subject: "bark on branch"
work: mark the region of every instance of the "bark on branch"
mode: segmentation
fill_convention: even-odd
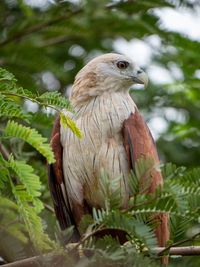
[[[200,232],[187,239],[180,241],[179,241],[168,246],[163,248],[163,250],[161,250],[158,254],[159,256],[163,255],[164,252],[168,250],[172,251],[170,250],[174,247],[176,247],[182,244],[187,242],[192,241],[200,235]]]
[[[45,259],[45,256],[35,256],[30,258],[29,258],[10,263],[4,265],[2,266],[9,267],[34,267],[43,266],[43,263]],[[186,246],[184,247],[171,247],[170,249],[170,253],[168,254],[172,255],[191,256],[200,255],[200,246]],[[154,248],[153,251],[154,251],[158,254],[163,251],[164,248],[162,247],[157,247],[159,248]],[[58,259],[58,257],[63,257],[63,255],[54,255],[56,256],[52,256],[52,262],[54,259]]]
[[[169,255],[174,255],[189,256],[200,255],[200,246],[186,246],[184,247],[172,247],[171,246]],[[156,248],[155,248],[152,250],[156,252],[156,254],[159,254],[166,248],[160,247]]]

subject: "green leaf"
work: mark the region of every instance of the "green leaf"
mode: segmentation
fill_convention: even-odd
[[[14,75],[5,69],[1,68],[0,69],[0,82],[3,81],[8,81],[13,83],[14,85],[15,83],[17,80],[16,80]]]
[[[82,133],[80,129],[76,126],[75,122],[72,121],[70,117],[66,116],[62,113],[60,113],[61,123],[62,124],[64,129],[65,129],[67,125],[69,129],[70,128],[73,133],[79,138],[82,138]]]
[[[8,121],[4,134],[6,136],[12,137],[16,137],[20,138],[28,143],[41,153],[43,156],[47,158],[48,162],[51,163],[55,162],[54,155],[52,151],[51,147],[47,142],[46,144],[47,139],[41,136],[42,135],[38,133],[37,130],[29,127],[23,126],[13,121]]]
[[[18,208],[21,216],[24,221],[27,230],[29,234],[30,238],[34,245],[36,250],[40,251],[43,250],[49,250],[53,248],[56,248],[56,244],[51,240],[49,239],[48,235],[44,233],[42,225],[42,220],[37,214],[36,210],[34,209],[27,203],[26,198],[24,198],[24,194],[22,194],[22,191],[17,190],[13,183],[11,179],[10,178],[10,182],[12,189],[13,194],[17,202]]]
[[[23,161],[14,161],[13,157],[11,156],[9,160],[10,166],[15,172],[18,176],[25,187],[28,193],[33,197],[37,197],[41,195],[41,191],[40,193],[41,187],[41,183],[39,177],[33,173],[33,168],[29,165],[27,164]]]
[[[136,162],[135,167],[135,175],[132,171],[131,173],[130,180],[130,184],[132,191],[133,196],[136,197],[138,193],[144,193],[149,187],[151,183],[152,179],[152,173],[155,172],[155,166],[154,159],[149,157],[142,157]]]
[[[0,95],[0,116],[4,116],[10,118],[14,118],[23,119],[27,122],[29,122],[29,120],[31,117],[31,115],[26,113],[24,110],[22,110],[20,105],[14,103],[9,101],[8,99],[3,96]]]
[[[72,107],[71,107],[69,99],[66,98],[61,96],[60,92],[47,92],[36,98],[36,99],[42,103],[40,104],[44,103],[50,105],[59,107],[63,109],[66,109],[70,111],[73,111]]]
[[[28,242],[28,239],[24,232],[25,232],[25,227],[19,220],[18,213],[17,215],[18,210],[18,206],[14,202],[9,199],[5,197],[0,196],[0,215],[1,213],[0,220],[0,231],[5,231],[16,238],[20,240],[21,242],[26,243]]]

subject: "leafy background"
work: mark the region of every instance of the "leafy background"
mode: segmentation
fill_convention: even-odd
[[[179,166],[183,165],[190,169],[199,165],[200,151],[199,147],[200,123],[199,103],[200,83],[199,76],[200,46],[199,42],[191,39],[186,35],[171,31],[162,27],[161,20],[156,11],[166,8],[187,10],[195,13],[199,8],[199,1],[180,0],[176,1],[155,0],[145,1],[110,1],[104,0],[100,1],[94,0],[72,1],[38,1],[39,5],[33,4],[37,1],[9,0],[1,0],[0,5],[0,26],[1,30],[0,41],[0,67],[4,68],[15,75],[18,86],[21,86],[34,96],[48,92],[58,91],[64,96],[68,97],[71,85],[77,72],[92,58],[100,54],[109,52],[122,51],[123,42],[130,43],[134,40],[142,40],[153,48],[154,52],[148,64],[143,66],[148,73],[152,64],[156,65],[168,71],[173,78],[167,83],[158,84],[152,78],[146,91],[134,89],[130,90],[133,98],[150,127],[152,126],[152,118],[162,118],[161,122],[157,120],[158,127],[165,122],[164,131],[155,133],[159,155],[163,162],[172,162]],[[31,165],[41,180],[41,201],[51,206],[51,201],[47,183],[45,159],[22,140],[12,138],[8,140],[3,138],[3,142],[9,153],[13,154],[14,158],[19,161],[25,161]],[[30,115],[30,125],[45,137],[49,138],[56,113],[50,109],[26,99],[14,97],[14,101],[21,107],[23,112]],[[0,248],[1,254],[6,259],[13,260],[15,255],[21,253],[15,243],[20,241],[12,238],[8,234],[1,234]],[[55,227],[55,218],[48,209],[44,209],[41,216],[44,225],[52,238],[56,237],[51,228]],[[188,265],[188,262],[192,262],[193,266],[198,266],[199,261],[196,257],[172,259],[171,264]],[[199,231],[199,224],[193,222],[181,238],[185,238]],[[5,128],[8,119],[4,112],[1,118],[1,130]],[[12,213],[10,220],[16,220],[16,213]],[[32,248],[27,248],[27,255],[32,255]],[[21,122],[21,118],[16,118],[16,122]],[[177,71],[181,72],[180,76],[175,75]],[[152,40],[159,40],[158,45]],[[62,235],[57,228],[57,235]],[[21,235],[22,239],[27,237]],[[161,71],[158,75],[163,75]]]

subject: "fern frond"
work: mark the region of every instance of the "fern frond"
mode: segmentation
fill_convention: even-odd
[[[167,213],[171,213],[175,212],[175,213],[179,214],[183,213],[184,215],[187,211],[188,207],[187,202],[183,199],[182,195],[173,195],[170,193],[161,191],[161,193],[159,189],[156,189],[155,194],[156,195],[151,195],[147,196],[144,202],[134,205],[130,211],[134,213],[137,210],[141,210],[141,214],[143,209],[144,210],[152,210],[153,213],[162,211]]]
[[[4,100],[2,96],[0,96],[0,114],[1,118],[3,116],[10,118],[14,118],[23,119],[27,122],[29,122],[29,120],[31,117],[30,115],[25,113],[21,108],[20,106],[12,102],[9,102],[5,101],[5,97]]]
[[[95,223],[99,225],[103,225],[103,229],[111,229],[123,231],[129,235],[130,239],[134,240],[135,244],[137,244],[137,249],[139,245],[142,250],[143,248],[144,247],[151,248],[156,246],[157,242],[155,238],[151,228],[143,223],[143,222],[136,221],[132,216],[124,215],[120,214],[120,212],[116,210],[107,211],[103,210],[99,210],[93,209],[93,218]],[[136,240],[141,240],[139,241]]]
[[[196,217],[196,221],[198,221],[199,223],[200,209],[200,204],[199,206],[200,200],[200,195],[198,194],[199,195],[192,194],[187,197],[188,207],[188,213],[191,217],[192,218]]]
[[[32,241],[34,245],[37,250],[48,250],[54,248],[55,248],[55,243],[49,239],[48,235],[44,233],[42,226],[42,221],[40,217],[37,214],[34,209],[31,208],[26,202],[21,200],[19,196],[17,199],[17,201],[19,208],[20,213],[24,221],[26,226],[29,233],[30,238]]]
[[[16,79],[14,75],[5,69],[1,68],[0,69],[0,82],[5,81],[10,82],[14,85],[15,85]]]
[[[61,96],[60,92],[47,92],[43,94],[36,98],[39,102],[54,106],[58,107],[62,109],[66,109],[72,112],[73,112],[73,110],[70,104],[70,103],[69,99],[66,98]]]
[[[121,246],[117,239],[112,239],[111,236],[104,236],[103,238],[99,239],[95,242],[93,238],[84,243],[83,248],[87,251],[93,255],[91,259],[81,259],[78,266],[82,266],[83,263],[88,266],[133,266],[137,267],[148,266],[154,267],[159,265],[154,261],[148,257],[144,257],[142,253],[138,254],[138,249],[135,248],[134,240],[133,242],[130,241]]]
[[[4,159],[0,151],[0,189],[3,189],[5,187],[5,183],[8,181],[8,177],[9,173],[8,166],[9,165],[7,161],[5,160]]]
[[[186,169],[185,167],[179,167],[177,168],[175,164],[169,163],[168,163],[161,168],[163,178],[166,180],[169,180],[173,178],[180,177],[183,175]]]
[[[18,207],[14,202],[7,198],[0,196],[0,215],[1,213],[0,222],[0,231],[4,231],[8,233],[21,241],[21,242],[26,243],[27,243],[28,239],[24,233],[25,231],[25,227],[21,222],[17,220],[18,218]]]
[[[121,204],[123,197],[121,193],[120,182],[120,180],[123,178],[120,176],[114,178],[110,178],[106,171],[103,169],[101,169],[101,178],[99,182],[99,189],[102,195],[102,196],[105,200],[105,205],[110,211],[110,207],[112,209],[119,209],[121,206]],[[107,206],[108,204],[109,206],[109,207]]]
[[[146,247],[150,249],[156,246],[157,246],[157,242],[153,232],[152,233],[152,229],[143,223],[139,222],[132,218],[132,219],[127,218],[126,216],[122,216],[122,215],[116,212],[112,212],[105,222],[106,228],[111,229],[120,230],[125,232],[129,235],[130,239],[134,241],[137,245],[136,244],[136,248],[140,247],[141,250],[145,247]]]
[[[154,160],[153,158],[147,157],[142,157],[136,162],[135,167],[135,174],[133,171],[131,172],[129,181],[130,187],[132,192],[131,193],[134,198],[136,198],[138,194],[143,194],[149,187],[151,183],[152,179],[152,174],[155,170],[157,166],[155,165]]]
[[[106,263],[106,264],[111,263],[117,263],[119,264],[121,260],[125,257],[125,249],[121,248],[120,245],[119,241],[116,239],[114,239],[110,236],[104,236],[103,238],[96,240],[91,238],[86,242],[84,244],[84,250],[94,253],[94,255],[92,261],[97,261],[100,256],[102,258],[101,263],[103,259]],[[135,252],[137,251],[132,250]]]
[[[18,185],[17,184],[16,189],[21,196],[22,197],[28,201],[30,201],[34,204],[36,212],[38,213],[43,209],[43,205],[40,200],[35,197],[37,197],[41,195],[40,188],[41,190],[41,185],[39,177],[33,173],[33,168],[29,165],[27,164],[23,161],[14,161],[13,157],[11,156],[9,160],[9,162],[10,166],[20,179],[23,185]]]
[[[54,156],[54,155],[50,146],[47,142],[46,144],[47,139],[41,136],[37,131],[37,130],[32,128],[21,125],[13,121],[8,121],[4,134],[5,134],[5,136],[17,137],[25,141],[35,148],[37,150],[45,157],[46,157],[49,163],[53,163],[55,161]]]
[[[180,237],[186,230],[189,223],[191,222],[192,218],[187,217],[183,217],[172,215],[171,214],[169,222],[170,224],[170,241],[171,239],[174,243],[176,240],[176,239]]]
[[[146,215],[150,220],[153,219],[154,216],[159,213],[169,213],[171,217],[171,213],[173,215],[179,216],[183,216],[188,218],[190,216],[185,214],[180,214],[179,212],[175,211],[170,211],[166,209],[166,210],[154,208],[143,208],[141,209],[136,209],[131,211],[132,216],[142,215]]]
[[[27,203],[19,192],[14,185],[10,179],[10,183],[12,187],[12,191],[14,195],[17,202],[18,207],[20,214],[23,219],[30,237],[37,251],[38,250],[48,250],[56,247],[55,243],[51,240],[49,239],[48,235],[44,233],[42,226],[42,222],[41,218],[37,215],[36,211],[30,206]]]
[[[61,112],[60,114],[61,122],[63,126],[63,128],[66,128],[67,125],[71,130],[78,138],[82,138],[82,133],[80,129],[76,126],[75,122],[73,122],[71,118],[67,116],[66,116]]]
[[[188,171],[180,178],[179,183],[180,183],[185,187],[189,187],[193,186],[198,187],[200,186],[200,168],[195,168],[193,169]]]
[[[184,196],[187,194],[184,189],[181,185],[172,181],[169,183],[168,184],[168,188],[169,192],[174,200],[175,201],[170,201],[174,203],[174,207],[175,206],[177,207],[173,209],[176,210],[174,209],[178,210],[181,213],[185,213],[188,208],[187,201],[187,200]]]

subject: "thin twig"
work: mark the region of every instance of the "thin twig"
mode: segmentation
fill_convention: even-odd
[[[66,19],[72,18],[71,17],[80,13],[84,10],[82,9],[78,9],[69,14],[66,14],[52,20],[41,23],[27,29],[12,36],[1,42],[0,41],[0,46],[2,46],[15,40],[21,39],[23,37],[29,34],[39,31],[44,28],[48,26],[52,25]]]
[[[41,23],[29,28],[22,31],[11,36],[5,40],[1,42],[0,41],[0,46],[2,46],[11,42],[22,38],[25,36],[30,34],[41,30],[49,26],[57,23],[63,20],[69,19],[70,18],[74,16],[83,12],[85,10],[81,8],[78,9],[72,12],[61,16],[52,20],[51,20]],[[121,1],[117,3],[111,4],[106,6],[105,9],[109,10],[125,6],[137,2],[137,0],[131,0],[124,2],[125,1]]]
[[[7,160],[9,160],[10,155],[8,151],[4,145],[0,142],[0,150],[2,153],[3,157]]]
[[[72,248],[70,252],[74,252],[78,247],[91,237],[97,233],[101,231],[104,226],[105,225],[101,225],[96,231],[92,232],[91,233],[87,235],[83,238]]]
[[[54,213],[54,209],[49,205],[43,202],[44,207],[48,210]]]
[[[158,255],[159,256],[163,255],[164,252],[172,248],[172,247],[176,247],[176,246],[180,245],[189,241],[193,241],[196,237],[200,235],[200,232],[191,237],[187,239],[174,243],[168,246],[159,252]]]
[[[38,101],[37,99],[31,98],[27,96],[15,93],[3,91],[1,91],[0,94],[9,95],[10,95],[26,99],[31,101],[32,102],[37,103],[37,104],[42,106],[51,108],[58,112],[59,114],[60,112],[60,110],[53,105],[51,105]]]
[[[0,233],[4,231],[10,226],[16,223],[20,222],[20,219],[16,219],[12,221],[11,221],[3,226],[4,227],[0,228]]]

